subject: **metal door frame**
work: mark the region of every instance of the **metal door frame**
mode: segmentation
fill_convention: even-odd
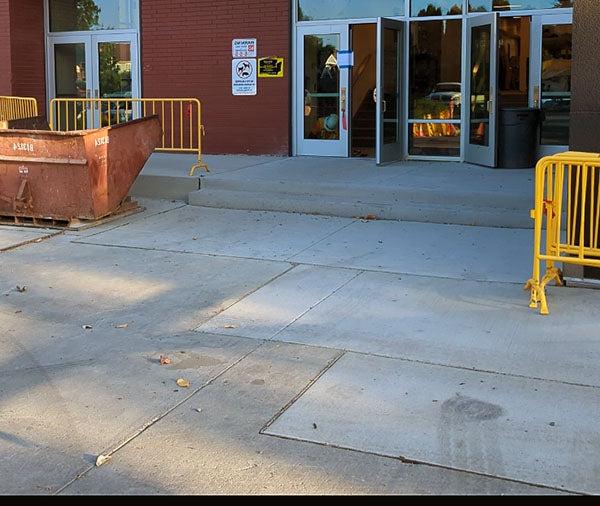
[[[335,24],[323,24],[315,26],[299,26],[296,30],[296,43],[297,51],[295,80],[296,80],[296,91],[293,103],[296,113],[296,129],[296,150],[298,155],[348,157],[350,138],[349,134],[351,109],[350,102],[350,69],[339,69],[339,91],[340,95],[338,116],[339,120],[339,140],[304,139],[304,108],[305,104],[304,87],[304,37],[310,35],[327,35],[340,34],[340,50],[348,50],[350,43],[350,23],[337,23]],[[346,91],[346,108],[347,128],[343,129],[342,120],[342,96],[344,87]]]
[[[406,63],[405,50],[405,44],[406,22],[393,19],[380,17],[377,21],[377,64],[376,77],[377,81],[376,88],[376,165],[395,162],[405,158],[405,140],[406,124],[404,106],[405,102],[404,95],[405,88],[404,84]],[[386,28],[398,32],[397,60],[397,108],[396,115],[398,127],[397,142],[392,144],[384,145],[384,129],[386,106],[383,91],[383,86],[385,74],[384,57],[384,37]]]
[[[541,75],[543,26],[548,25],[573,25],[573,17],[572,13],[544,13],[532,16],[531,26],[530,57],[529,103],[530,107],[541,109]],[[540,158],[569,150],[569,145],[544,145],[540,144],[540,133],[538,130],[537,139],[537,157]]]
[[[464,153],[464,161],[481,165],[495,167],[497,159],[497,118],[498,106],[497,93],[498,71],[498,13],[486,13],[467,18],[466,23],[465,59],[463,63],[463,73],[464,91],[462,114],[462,126]],[[490,141],[488,146],[475,145],[470,143],[471,103],[471,75],[472,45],[472,31],[475,27],[490,25],[490,74],[489,78],[490,86],[490,98],[487,107],[490,114],[489,123],[489,137]]]

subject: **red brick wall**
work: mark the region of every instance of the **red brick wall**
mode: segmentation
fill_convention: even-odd
[[[241,0],[142,0],[141,5],[141,39],[143,95],[147,97],[198,97],[203,103],[204,111],[203,120],[206,130],[204,152],[211,153],[289,154],[290,114],[289,110],[290,42],[290,0],[263,0],[250,2]],[[279,56],[285,58],[285,79],[258,79],[258,96],[249,97],[231,96],[231,43],[233,38],[254,38],[258,39],[258,57]]]
[[[10,42],[9,5],[8,0],[0,0],[0,95],[10,95],[12,91],[11,57],[10,46]]]
[[[44,12],[42,0],[10,0],[10,32],[12,56],[11,60],[12,80],[12,95],[36,97],[41,108],[40,114],[44,112],[46,99],[45,80],[45,52],[44,29]]]

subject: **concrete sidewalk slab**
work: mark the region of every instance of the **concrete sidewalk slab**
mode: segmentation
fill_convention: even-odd
[[[200,326],[197,330],[320,346],[447,365],[583,384],[600,386],[600,336],[597,323],[588,316],[594,313],[600,302],[600,292],[581,289],[549,289],[552,317],[543,317],[528,307],[528,297],[520,285],[464,281],[370,272],[365,272],[340,286],[347,269],[339,270],[340,280],[333,283],[335,272],[330,269],[317,267],[292,270]],[[293,311],[285,292],[295,286],[304,287]],[[328,290],[314,280],[319,278],[329,286]]]
[[[295,262],[340,267],[385,271],[460,279],[524,283],[531,276],[533,243],[531,230],[519,229],[504,229],[388,221],[357,221],[290,259]]]
[[[0,224],[0,253],[34,242],[43,240],[58,234],[63,233],[56,230],[43,229],[24,227],[2,226]]]
[[[154,335],[189,331],[291,267],[287,263],[203,256],[191,256],[171,252],[72,244],[67,236],[60,236],[30,248],[3,254],[0,278],[0,313],[11,314],[24,319],[25,328],[50,323],[68,325],[80,331],[82,325],[89,324],[98,332],[113,329],[115,324],[128,323],[130,330]],[[144,227],[144,223],[136,222],[128,227],[116,229],[114,233],[137,226]],[[29,287],[25,293],[19,293],[13,289],[17,285]]]
[[[4,355],[0,367],[0,473],[3,494],[44,494],[55,493],[82,472],[92,468],[98,455],[107,454],[188,397],[192,392],[220,374],[260,344],[251,340],[227,340],[214,336],[200,338],[196,335],[171,338],[166,343],[131,336],[119,346],[107,351],[103,357],[90,362],[53,367],[40,365],[25,346],[21,346],[21,354],[8,359]],[[176,380],[182,376],[192,382],[189,390],[177,387]],[[173,358],[173,365],[160,367],[159,358],[163,353]]]
[[[134,222],[128,227],[116,229],[84,239],[85,243],[204,254],[275,260],[285,260],[307,248],[350,223],[351,220],[334,218],[299,215],[284,213],[250,212],[230,210],[220,210],[189,206],[155,216],[142,222]]]
[[[165,199],[135,198],[134,200],[143,208],[142,212],[136,213],[105,223],[92,227],[83,229],[78,231],[72,230],[65,231],[66,235],[78,237],[85,237],[92,236],[105,231],[131,224],[131,223],[144,220],[152,216],[164,213],[184,206],[187,204],[181,200]]]
[[[597,450],[600,440],[597,427],[600,390],[455,369],[403,362],[397,360],[348,354],[339,361],[277,420],[266,430],[268,434],[380,454],[575,492],[600,494],[598,475],[600,460]]]
[[[239,331],[243,336],[261,339],[270,338],[317,305],[358,275],[357,271],[347,270],[316,268],[308,266],[297,266],[258,291],[241,300],[233,306],[208,321],[196,329],[199,332],[218,333],[226,335],[237,335]]]
[[[65,489],[65,494],[101,494],[111,491],[132,494],[174,493],[179,494],[278,494],[427,493],[538,493],[547,491],[518,484],[441,469],[404,464],[396,460],[300,442],[283,440],[259,434],[261,427],[326,367],[338,354],[334,351],[300,346],[266,343],[217,380],[117,452],[109,463],[90,472]]]

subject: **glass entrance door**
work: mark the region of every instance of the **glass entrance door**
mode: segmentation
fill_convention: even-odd
[[[534,16],[532,20],[530,106],[541,110],[541,117],[538,142],[538,156],[541,157],[568,150],[571,96],[572,30],[572,15],[549,15]]]
[[[376,105],[376,158],[377,164],[388,163],[402,159],[404,152],[403,141],[404,137],[402,107],[402,86],[403,80],[402,63],[404,32],[404,22],[379,17],[377,33],[377,70]]]
[[[338,52],[349,48],[349,27],[345,24],[313,27],[300,27],[297,31],[298,60],[297,58],[298,91],[295,104],[297,121],[297,153],[301,155],[334,156],[347,157],[349,149],[348,131],[349,99],[349,69],[338,67]]]
[[[139,96],[139,85],[137,51],[137,37],[133,35],[61,35],[51,37],[48,44],[49,60],[49,98],[102,98],[109,99],[130,98]],[[98,127],[100,114],[89,114],[89,107],[75,103],[70,105],[64,105],[69,108],[60,115],[68,124],[62,126],[67,130]],[[105,115],[113,113],[108,105],[101,112]],[[121,122],[127,118],[120,118]]]
[[[474,16],[467,19],[467,40],[466,49],[468,74],[465,78],[465,86],[466,104],[464,118],[466,126],[463,130],[465,134],[465,161],[477,164],[494,167],[496,163],[497,95],[497,17],[495,13]]]

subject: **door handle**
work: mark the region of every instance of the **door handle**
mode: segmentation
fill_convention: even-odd
[[[387,102],[384,100],[382,100],[382,111],[383,113],[387,112]]]
[[[374,88],[373,90],[372,97],[373,95],[373,100],[376,104],[377,100],[377,88]]]
[[[96,89],[94,91],[95,104],[95,109],[97,110],[99,109],[99,105],[98,101],[99,97],[99,91],[100,90]]]
[[[90,89],[86,89],[86,99],[90,99],[92,98],[92,93]],[[86,103],[85,107],[88,111],[91,107],[91,102],[88,100]]]
[[[487,105],[487,111],[490,113],[494,112],[493,111],[493,100],[488,100]]]

